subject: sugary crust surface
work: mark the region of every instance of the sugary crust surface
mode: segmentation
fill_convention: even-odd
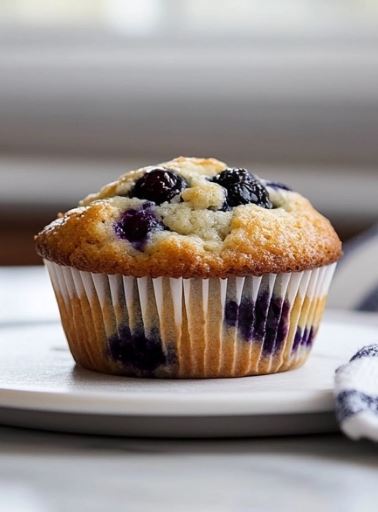
[[[143,200],[125,197],[136,181],[149,167],[124,174],[116,181],[102,188],[98,194],[93,194],[84,199],[79,207],[65,213],[43,229],[35,238],[37,251],[43,258],[85,271],[136,276],[205,277],[225,277],[231,275],[254,275],[305,270],[332,263],[341,257],[341,242],[328,220],[315,210],[307,199],[294,192],[267,187],[274,209],[268,209],[252,204],[238,206],[229,211],[217,211],[224,199],[222,187],[207,180],[228,166],[215,159],[180,158],[160,165],[174,170],[187,180],[189,186],[182,192],[182,199],[154,207],[156,215],[170,230],[153,232],[143,250],[138,250],[128,241],[117,237],[114,226],[126,209],[142,207]]]

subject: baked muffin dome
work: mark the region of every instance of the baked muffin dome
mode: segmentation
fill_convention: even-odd
[[[243,169],[235,169],[213,158],[208,159],[179,157],[171,161],[125,173],[117,180],[103,187],[99,192],[88,196],[80,202],[80,206],[62,214],[36,236],[37,251],[45,259],[81,270],[97,273],[158,277],[224,277],[302,271],[336,262],[341,254],[341,242],[328,220],[315,210],[307,199],[283,185],[260,179]]]

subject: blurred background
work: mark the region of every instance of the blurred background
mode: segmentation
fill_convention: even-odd
[[[33,235],[60,211],[70,208],[83,196],[135,166],[154,163],[178,156],[215,156],[234,166],[246,166],[260,175],[285,182],[311,198],[314,204],[331,219],[344,241],[378,221],[378,0],[127,0],[0,0],[0,266],[40,263],[33,249]]]

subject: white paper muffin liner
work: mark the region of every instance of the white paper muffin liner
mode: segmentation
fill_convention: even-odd
[[[45,261],[50,275],[59,306],[63,326],[72,353],[77,363],[87,368],[107,373],[123,374],[128,376],[190,378],[227,377],[272,373],[300,366],[305,361],[312,346],[324,308],[329,287],[336,264],[301,272],[273,274],[256,276],[200,279],[134,277],[91,273]]]

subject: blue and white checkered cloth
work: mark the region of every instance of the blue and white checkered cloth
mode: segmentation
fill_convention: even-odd
[[[378,329],[376,338],[371,345],[363,347],[353,356],[349,362],[336,370],[335,381],[336,414],[342,431],[352,439],[366,438],[378,442]],[[339,266],[331,291],[329,304],[334,307],[374,312],[378,313],[378,225],[371,229],[345,246],[345,255]]]
[[[362,348],[354,355],[348,363],[340,367],[336,372],[335,381],[336,415],[340,425],[341,430],[347,435],[353,439],[368,438],[378,442],[378,344],[374,344]]]

